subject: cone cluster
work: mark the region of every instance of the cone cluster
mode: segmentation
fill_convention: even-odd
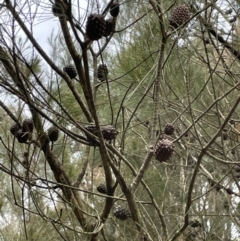
[[[160,162],[164,162],[168,160],[172,155],[174,148],[173,142],[168,139],[163,139],[159,141],[155,148],[155,158]]]
[[[64,73],[65,71],[71,80],[72,79],[76,77],[77,76],[77,72],[74,66],[75,65],[70,64],[66,66],[63,68]]]
[[[108,37],[110,34],[114,32],[115,28],[115,23],[114,18],[116,17],[118,16],[119,12],[119,3],[115,2],[114,1],[110,7],[110,14],[113,18],[108,18],[110,19],[105,20],[103,15],[99,14],[93,14],[93,13],[89,15],[86,24],[86,34],[89,39],[93,41],[96,40],[98,40],[104,36],[104,37]]]
[[[27,143],[27,141],[31,139],[33,130],[34,129],[34,125],[32,119],[25,119],[24,121],[23,119],[22,125],[17,123],[13,124],[10,128],[10,132],[16,137],[19,143]]]
[[[131,213],[126,209],[121,206],[122,205],[117,205],[114,210],[113,213],[114,216],[119,219],[123,221],[127,220],[130,216],[131,218]]]
[[[104,34],[106,30],[106,22],[103,15],[95,14],[90,14],[92,15],[88,16],[86,27],[86,34],[89,39],[94,40],[99,40]]]
[[[184,5],[178,5],[173,11],[171,16],[169,20],[170,24],[171,27],[175,29],[177,28],[186,22],[190,17],[190,13],[188,7]]]
[[[115,139],[118,133],[118,132],[114,126],[110,125],[104,125],[106,126],[102,126],[101,129],[103,137],[105,140],[110,141]],[[97,131],[96,126],[95,124],[87,124],[89,125],[85,125],[84,128],[90,132],[95,135],[97,135]],[[93,140],[92,139],[92,138],[87,137],[88,139],[88,141],[95,141]]]

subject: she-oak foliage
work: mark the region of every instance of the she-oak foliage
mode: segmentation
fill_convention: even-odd
[[[0,69],[1,146],[0,163],[2,186],[0,194],[1,232],[2,240],[109,240],[150,240],[154,241],[195,240],[240,240],[239,199],[239,143],[240,139],[239,102],[239,26],[237,13],[240,6],[238,1],[185,1],[123,1],[119,2],[77,1],[60,0],[50,1],[14,1],[6,0],[1,4]],[[37,24],[44,26],[54,22],[57,29],[49,38],[49,52],[41,47],[34,31]],[[21,126],[26,119],[34,124],[33,132]],[[98,66],[103,66],[107,73],[101,73],[104,78],[99,78]],[[110,18],[113,25],[105,33],[106,23]],[[15,126],[22,132],[19,142],[19,133],[15,132]],[[166,131],[167,125],[174,131]]]

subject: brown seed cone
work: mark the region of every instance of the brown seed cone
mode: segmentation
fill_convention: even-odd
[[[106,23],[104,19],[104,16],[96,14],[92,14],[88,17],[86,27],[86,33],[87,37],[91,40],[97,40],[101,38],[104,34],[106,30]]]
[[[71,80],[72,79],[76,77],[77,76],[77,72],[74,66],[75,65],[70,64],[66,66],[63,68],[64,73],[65,71]]]
[[[171,123],[167,123],[164,129],[164,133],[167,135],[172,135],[174,132],[174,127]]]
[[[108,69],[106,65],[107,64],[100,64],[98,67],[98,71],[97,76],[98,74],[98,79],[101,81],[106,81],[108,77]]]
[[[51,142],[54,142],[58,140],[59,134],[59,129],[57,127],[53,126],[49,128],[48,131],[48,137]]]
[[[27,140],[30,139],[30,133],[28,132],[23,132],[21,128],[20,130],[17,131],[15,135],[15,136],[17,139],[19,143],[27,143]]]
[[[170,26],[175,29],[176,28],[177,28],[181,25],[185,23],[190,17],[190,13],[188,7],[184,5],[180,5],[178,6],[173,10],[172,15],[170,18],[169,23],[170,21]]]
[[[113,2],[110,8],[110,15],[114,17],[117,17],[119,13],[120,7],[118,2]]]
[[[103,35],[103,36],[108,37],[113,31],[114,33],[115,27],[115,23],[113,19],[114,18],[109,18],[111,19],[107,19],[106,22],[106,29],[104,34]]]
[[[25,119],[24,121],[23,119],[22,128],[23,132],[28,132],[32,133],[34,128],[34,124],[32,119]]]
[[[18,131],[21,130],[22,126],[21,128],[21,125],[20,125],[16,123],[14,124],[10,127],[10,132],[15,136]]]
[[[171,156],[173,152],[174,148],[174,146],[173,142],[168,139],[163,139],[159,141],[155,148],[155,156],[156,160],[161,161],[159,162],[164,162],[168,160]]]
[[[97,135],[97,131],[96,126],[94,123],[90,123],[90,124],[84,126],[85,129],[95,135]]]
[[[97,131],[96,126],[94,123],[90,123],[90,124],[84,126],[85,129],[91,133],[95,135],[97,135]],[[92,138],[87,135],[87,141],[89,141],[91,146],[97,146],[99,145],[98,142],[97,142]]]
[[[131,218],[131,213],[126,209],[119,205],[117,206],[116,206],[113,212],[114,216],[119,219],[123,221],[127,220],[130,216]]]
[[[105,184],[99,184],[97,187],[97,191],[103,194],[107,194],[107,188]]]
[[[234,194],[233,190],[229,188],[228,189],[227,187],[226,192],[230,195]]]
[[[105,125],[107,126],[103,126],[102,129],[103,138],[106,140],[110,141],[115,139],[118,133],[118,132],[114,126],[110,125]]]

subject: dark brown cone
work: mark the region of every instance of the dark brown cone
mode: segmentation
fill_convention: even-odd
[[[167,135],[172,135],[174,132],[174,127],[171,123],[167,123],[164,129],[164,133]]]
[[[159,162],[164,162],[168,160],[171,156],[173,152],[174,148],[173,142],[167,139],[163,139],[159,141],[155,148],[155,156],[156,160],[161,161]]]
[[[110,8],[110,14],[111,16],[116,17],[118,16],[120,7],[118,2],[113,2]]]
[[[186,22],[190,17],[190,13],[188,7],[184,5],[180,5],[178,6],[173,10],[172,15],[170,18],[169,23],[170,21],[170,26],[174,28],[178,28],[178,27]]]
[[[59,134],[59,129],[57,127],[53,126],[49,128],[48,131],[48,137],[51,142],[54,142],[58,140]]]
[[[75,65],[70,64],[66,66],[63,68],[64,73],[65,71],[71,80],[72,79],[76,77],[77,76],[77,72],[74,66]]]
[[[24,121],[23,119],[22,128],[23,132],[28,132],[32,133],[34,128],[33,120],[31,119],[25,119]]]
[[[104,19],[104,16],[96,14],[92,14],[88,17],[86,27],[86,33],[87,37],[91,40],[97,40],[101,38],[105,33],[106,29],[106,23]]]
[[[109,18],[111,19],[107,19],[106,22],[106,29],[104,34],[103,35],[103,36],[108,37],[113,31],[114,33],[115,28],[115,24],[113,18]]]
[[[106,140],[110,141],[115,139],[118,133],[118,132],[115,128],[114,126],[110,125],[105,125],[107,126],[103,126],[102,129],[103,138]]]
[[[235,193],[231,190],[233,189],[228,188],[227,187],[226,192],[230,195],[234,194]]]
[[[97,191],[103,194],[107,194],[107,188],[105,184],[99,184],[97,187]]]
[[[16,123],[14,124],[10,127],[10,132],[15,136],[18,131],[21,130],[22,126],[21,128],[21,125],[20,125]]]
[[[23,132],[21,128],[20,130],[17,131],[15,135],[15,136],[17,139],[19,143],[27,143],[27,141],[29,138],[29,132]]]
[[[97,132],[96,125],[93,123],[86,125],[83,127],[88,131],[95,135],[97,135]]]
[[[113,212],[114,216],[119,219],[123,221],[129,219],[127,218],[131,217],[131,213],[126,209],[122,207],[119,205],[117,206],[116,206]]]
[[[98,67],[98,74],[97,72],[98,76],[98,78],[102,83],[102,81],[106,81],[108,76],[108,69],[106,65],[104,64],[100,64]]]

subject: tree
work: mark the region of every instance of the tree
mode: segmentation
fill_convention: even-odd
[[[238,1],[231,1],[231,8],[221,1],[183,3],[150,1],[145,3],[134,1],[120,3],[91,1],[86,6],[78,1],[59,0],[33,3],[5,0],[1,5],[1,40],[0,51],[1,71],[0,75],[2,119],[1,152],[1,177],[5,185],[1,195],[2,235],[4,239],[39,240],[105,240],[238,240],[239,217],[238,212],[239,182],[238,150],[239,134],[238,115],[239,95],[238,67],[239,63],[237,10],[239,6]],[[35,25],[55,20],[60,28],[49,37],[50,51],[44,51],[36,38]]]

